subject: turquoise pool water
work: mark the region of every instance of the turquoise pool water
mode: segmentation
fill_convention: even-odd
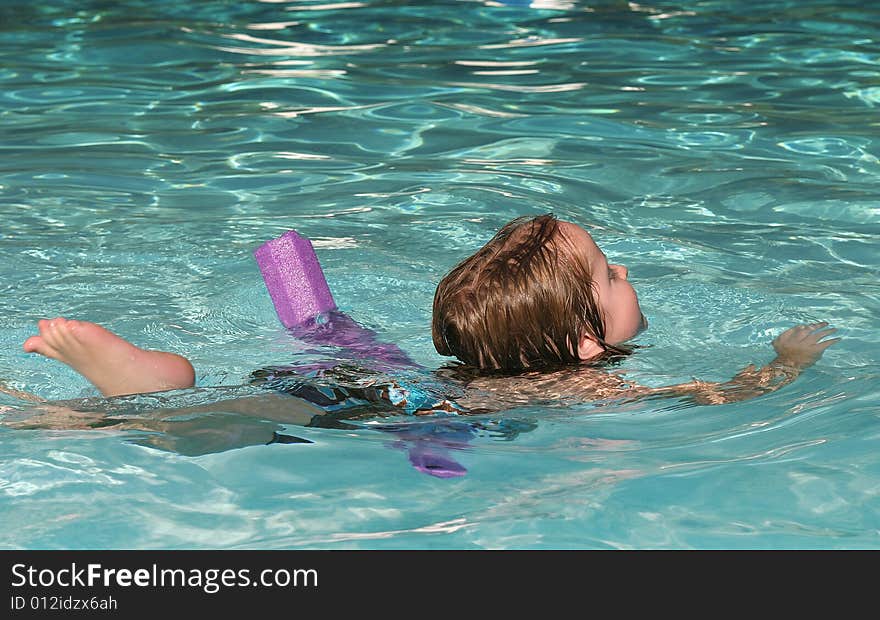
[[[772,337],[796,323],[827,319],[843,339],[793,384],[763,398],[721,406],[677,407],[675,402],[525,407],[465,421],[383,417],[379,422],[429,436],[437,423],[466,475],[445,479],[420,472],[409,463],[407,441],[366,419],[347,429],[287,425],[282,431],[312,443],[232,445],[244,428],[271,435],[271,426],[231,415],[194,417],[192,443],[176,451],[151,448],[138,431],[0,428],[0,546],[8,548],[254,548],[578,549],[597,548],[879,548],[880,537],[880,417],[878,413],[878,216],[880,212],[880,11],[857,2],[765,2],[753,7],[725,1],[643,3],[607,2],[175,2],[0,2],[0,378],[10,387],[53,399],[93,397],[96,390],[66,366],[20,351],[38,319],[59,315],[96,321],[142,346],[184,353],[197,367],[199,389],[158,399],[120,399],[107,407],[146,418],[160,404],[221,400],[213,386],[239,386],[254,368],[334,357],[336,350],[312,350],[280,326],[251,254],[260,243],[293,227],[313,240],[340,308],[431,369],[446,361],[433,351],[429,328],[432,294],[439,277],[514,216],[550,211],[588,227],[613,261],[626,264],[652,327],[636,339],[643,347],[620,367],[645,385],[728,378],[746,364],[770,361]],[[24,419],[35,412],[31,402],[0,394],[4,419]]]

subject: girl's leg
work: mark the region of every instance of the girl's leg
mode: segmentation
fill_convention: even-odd
[[[62,362],[74,369],[95,385],[104,396],[112,396],[187,388],[193,386],[195,377],[193,367],[187,359],[172,353],[141,349],[95,323],[59,318],[38,321],[39,335],[27,339],[23,345],[24,351],[37,353]]]

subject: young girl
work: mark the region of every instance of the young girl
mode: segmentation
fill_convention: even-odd
[[[824,339],[835,330],[823,322],[791,328],[772,341],[777,357],[761,369],[751,365],[725,383],[696,381],[660,388],[641,387],[603,369],[599,363],[632,353],[626,342],[648,326],[624,266],[611,264],[586,230],[548,214],[532,218],[519,218],[505,225],[486,245],[454,268],[437,286],[433,307],[432,336],[438,353],[456,357],[463,365],[447,372],[467,388],[451,402],[430,403],[415,413],[427,413],[438,408],[465,413],[490,411],[535,401],[563,403],[608,398],[685,397],[699,404],[716,404],[741,400],[779,389],[820,358],[824,350],[840,339]],[[187,388],[194,386],[194,369],[187,359],[173,353],[141,349],[94,323],[58,318],[38,321],[39,334],[26,339],[24,350],[64,362],[85,377],[106,397]],[[262,399],[246,398],[222,403],[222,410],[264,415],[274,407],[285,408],[285,401],[269,394]],[[395,384],[392,376],[384,391],[373,384],[372,399],[386,397]],[[309,398],[305,392],[289,392]]]
[[[596,363],[616,359],[633,352],[625,343],[648,326],[624,265],[611,264],[586,230],[575,224],[559,221],[549,214],[531,218],[519,218],[507,224],[482,248],[455,267],[438,285],[433,304],[432,338],[438,353],[458,357],[466,366],[466,372],[453,373],[467,377],[471,395],[482,393],[482,405],[467,395],[458,402],[471,410],[484,408],[490,401],[508,406],[541,400],[559,402],[654,396],[685,397],[698,404],[716,404],[737,401],[774,391],[794,380],[802,370],[818,361],[825,349],[840,339],[824,339],[835,331],[824,322],[798,326],[785,331],[772,342],[778,356],[760,370],[751,364],[726,382],[698,381],[652,389],[626,382],[619,374],[606,372]]]

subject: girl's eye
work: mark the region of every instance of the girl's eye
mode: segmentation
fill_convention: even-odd
[[[608,276],[609,280],[612,280],[616,278],[615,272],[611,269],[609,268],[608,272]]]

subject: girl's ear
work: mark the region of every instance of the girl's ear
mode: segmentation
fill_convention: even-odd
[[[585,361],[600,356],[604,351],[604,347],[602,347],[594,336],[585,333],[581,338],[578,345],[578,356],[581,361]]]

